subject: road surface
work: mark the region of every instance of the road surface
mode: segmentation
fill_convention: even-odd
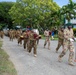
[[[11,40],[10,42],[8,37],[4,37],[3,42],[3,47],[2,47],[7,53],[10,57],[9,59],[12,61],[15,66],[15,67],[17,71],[18,75],[76,75],[76,66],[73,66],[68,65],[68,61],[69,51],[67,53],[62,59],[62,60],[61,64],[59,61],[58,63],[58,57],[62,50],[62,48],[60,48],[58,53],[55,52],[56,47],[57,45],[57,41],[50,41],[51,43],[51,47],[50,45],[51,50],[48,50],[47,47],[45,49],[43,48],[44,40],[40,40],[39,44],[37,48],[37,57],[34,57],[33,53],[33,49],[31,53],[28,53],[26,49],[25,51],[23,48],[23,46],[18,46],[16,38],[13,42]],[[75,45],[76,47],[76,42]],[[74,64],[76,65],[76,63]]]

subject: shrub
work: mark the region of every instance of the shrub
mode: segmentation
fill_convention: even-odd
[[[76,28],[73,28],[74,35],[76,36]]]

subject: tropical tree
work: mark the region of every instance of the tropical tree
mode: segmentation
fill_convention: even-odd
[[[22,26],[26,27],[28,25],[32,26],[34,28],[38,28],[43,27],[44,28],[49,27],[47,28],[51,27],[51,21],[53,25],[52,18],[55,18],[59,17],[56,15],[58,14],[53,15],[53,17],[51,17],[53,12],[59,12],[57,11],[61,8],[54,2],[52,1],[54,0],[17,0],[17,1],[14,5],[10,10],[9,13],[12,18],[14,24],[24,25]],[[57,22],[56,20],[55,23]],[[54,17],[56,16],[57,16],[57,17]]]
[[[68,22],[69,23],[71,19],[76,18],[76,3],[71,0],[69,0],[69,4],[65,5],[61,8],[61,15],[63,15],[66,20],[67,18]]]

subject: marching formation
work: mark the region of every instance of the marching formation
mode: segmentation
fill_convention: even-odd
[[[8,32],[8,36],[10,41],[14,41],[12,40],[17,39],[18,46],[19,45],[23,45],[23,47],[25,50],[26,48],[29,53],[30,53],[33,47],[33,51],[35,58],[37,55],[37,45],[39,42],[40,37],[41,39],[41,35],[37,34],[34,30],[27,29],[24,31],[20,30],[22,29],[14,30],[10,29]]]
[[[24,31],[20,30],[22,29],[16,30],[11,30],[13,29],[9,30],[8,31],[8,36],[10,41],[14,41],[12,40],[17,39],[17,41],[18,45],[22,45],[23,43],[23,48],[25,49],[30,53],[32,50],[33,47],[33,53],[36,58],[37,54],[37,46],[39,42],[39,39],[41,39],[41,35],[38,34],[40,33],[36,33],[33,29],[28,29],[28,28]],[[56,48],[56,52],[57,54],[59,49],[62,45],[62,51],[59,56],[58,61],[61,62],[62,57],[65,55],[68,50],[69,50],[69,54],[68,63],[69,65],[74,66],[74,65],[73,61],[74,63],[75,50],[74,46],[73,41],[75,41],[75,39],[73,31],[71,27],[71,26],[66,27],[68,28],[60,27],[60,29],[58,31],[58,44]],[[50,43],[51,39],[50,38],[52,35],[51,31],[47,29],[44,31],[45,40],[44,45],[43,45],[45,49],[46,45],[48,46],[48,50],[50,50]],[[0,31],[0,37],[3,38],[4,32],[2,31]]]

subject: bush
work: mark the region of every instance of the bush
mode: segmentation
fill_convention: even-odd
[[[73,28],[74,35],[76,36],[76,28]]]

